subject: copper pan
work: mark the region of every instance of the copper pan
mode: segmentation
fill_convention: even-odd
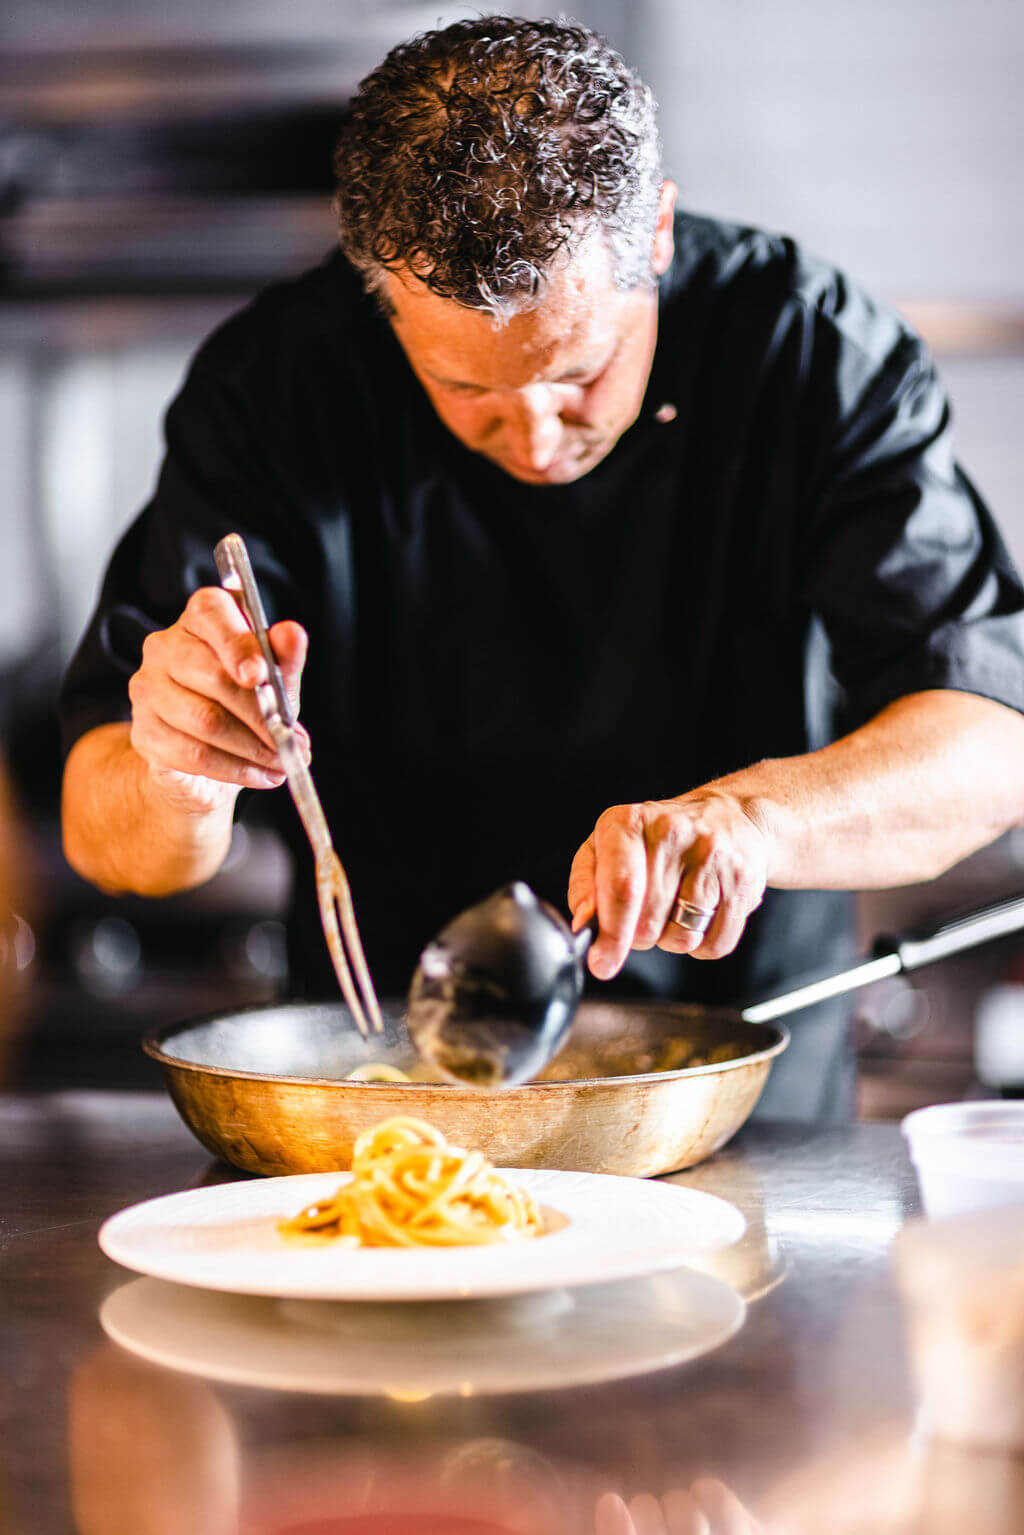
[[[749,1116],[789,1035],[774,1018],[1024,928],[1024,898],[1016,898],[927,932],[888,941],[890,951],[741,1011],[670,1003],[588,1002],[580,1007],[567,1047],[540,1080],[493,1095],[436,1083],[363,1083],[343,1080],[369,1058],[343,1004],[284,1003],[156,1029],[144,1038],[144,1049],[162,1065],[173,1100],[187,1125],[212,1154],[244,1170],[269,1175],[348,1168],[355,1138],[367,1127],[395,1114],[424,1117],[457,1143],[479,1148],[499,1165],[652,1176],[695,1165],[726,1143]],[[385,1033],[372,1041],[372,1059],[408,1070],[417,1063],[402,1022],[402,1004],[384,1005]]]
[[[354,1140],[364,1128],[392,1115],[409,1114],[425,1118],[456,1143],[477,1147],[500,1165],[650,1175],[691,1165],[721,1146],[748,1117],[763,1087],[773,1059],[789,1042],[784,1028],[743,1022],[736,1013],[676,1005],[585,1003],[579,1009],[569,1045],[552,1069],[579,1072],[568,1080],[535,1082],[490,1096],[466,1088],[427,1083],[368,1083],[344,1081],[346,1074],[369,1058],[342,1004],[282,1004],[158,1030],[145,1038],[145,1048],[163,1067],[174,1102],[186,1123],[211,1152],[240,1168],[266,1175],[347,1168]],[[401,1022],[401,1007],[384,1005],[385,1033],[372,1041],[371,1058],[409,1071],[416,1059]],[[644,1064],[658,1062],[667,1041],[684,1041],[691,1059],[723,1047],[735,1049],[736,1059],[675,1070],[643,1071]]]

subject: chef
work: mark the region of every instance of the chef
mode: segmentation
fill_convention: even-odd
[[[261,801],[295,849],[290,972],[296,992],[337,994],[317,917],[311,860],[254,696],[264,663],[231,598],[214,583],[213,545],[229,530],[245,535],[274,624],[271,639],[313,745],[315,777],[351,883],[368,958],[381,994],[402,995],[422,944],[459,910],[518,877],[581,922],[596,910],[601,930],[588,959],[593,976],[631,995],[745,1003],[850,952],[850,891],[930,879],[1024,816],[1024,591],[988,510],[954,459],[949,405],[924,347],[905,322],[788,239],[681,211],[662,169],[652,95],[602,39],[575,25],[487,16],[423,35],[395,49],[359,86],[336,153],[340,247],[313,271],[266,291],[203,344],[166,419],[167,453],[153,498],[119,543],[63,692],[65,850],[74,867],[106,890],[162,896],[206,881],[223,863],[240,794]],[[841,1003],[794,1019],[794,1044],[772,1074],[764,1111],[829,1123],[850,1113],[853,1086]]]

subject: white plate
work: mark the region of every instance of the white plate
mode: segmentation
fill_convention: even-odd
[[[151,1279],[132,1280],[108,1297],[101,1310],[101,1325],[114,1341],[155,1363],[220,1381],[274,1389],[326,1394],[390,1395],[403,1400],[439,1395],[549,1390],[637,1375],[681,1363],[717,1347],[741,1327],[746,1307],[738,1294],[720,1280],[683,1268],[668,1274],[527,1296],[401,1305],[284,1300],[206,1292]]]
[[[540,1237],[476,1248],[420,1249],[346,1249],[339,1246],[302,1247],[286,1243],[277,1232],[277,1221],[329,1196],[350,1174],[322,1173],[224,1184],[178,1193],[131,1207],[110,1218],[99,1231],[99,1244],[110,1258],[136,1271],[173,1282],[234,1293],[296,1298],[373,1301],[466,1299],[594,1284],[680,1267],[692,1254],[716,1250],[741,1238],[746,1223],[740,1211],[723,1199],[690,1188],[617,1176],[551,1171],[513,1170],[505,1175],[528,1188],[542,1206],[564,1217],[567,1224]]]

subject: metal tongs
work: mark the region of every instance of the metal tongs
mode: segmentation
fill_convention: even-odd
[[[269,638],[266,616],[244,540],[235,532],[224,537],[216,546],[214,554],[222,586],[233,596],[258,642],[268,670],[268,680],[256,688],[257,703],[277,749],[293,800],[314,853],[317,896],[326,942],[344,998],[362,1038],[368,1039],[370,1027],[378,1033],[383,1031],[383,1020],[358,931],[348,881],[333,845],[324,812],[295,734],[296,721]]]

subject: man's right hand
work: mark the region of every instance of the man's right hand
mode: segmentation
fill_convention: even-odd
[[[255,637],[230,593],[218,586],[195,591],[180,618],[170,628],[149,634],[143,645],[142,664],[129,683],[132,716],[130,738],[132,748],[148,767],[150,776],[173,801],[200,811],[233,802],[239,788],[273,789],[285,781],[276,749],[258,708],[254,689],[267,678],[267,668]],[[298,709],[300,682],[308,645],[306,631],[294,621],[281,621],[271,628],[270,637],[293,708]],[[307,751],[309,737],[298,727]]]

